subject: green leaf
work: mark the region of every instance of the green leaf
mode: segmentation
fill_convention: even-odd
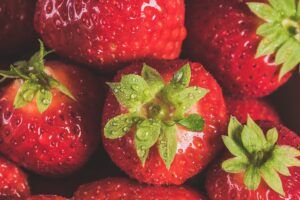
[[[14,108],[18,109],[19,108],[23,107],[29,103],[32,102],[36,94],[39,89],[39,85],[33,82],[29,81],[25,81],[21,86],[18,91],[16,96],[14,100]]]
[[[37,106],[40,113],[42,113],[46,110],[47,110],[50,105],[52,101],[52,95],[51,91],[45,89],[41,89],[39,90],[38,91],[36,97]]]
[[[150,148],[156,143],[161,132],[161,126],[160,121],[151,119],[145,119],[145,120],[138,124],[137,126],[137,130],[135,136],[135,145],[137,149],[148,149]]]
[[[270,55],[274,53],[282,44],[288,40],[290,36],[289,35],[286,31],[282,29],[278,29],[278,31],[266,36],[259,44],[256,54],[256,58],[267,55]]]
[[[149,154],[150,149],[136,149],[137,153],[138,156],[141,162],[143,167],[144,167]]]
[[[267,4],[263,3],[259,3],[249,2],[247,4],[251,11],[259,17],[265,20],[266,21],[271,22],[276,21],[280,19],[280,15],[278,15],[276,11],[271,7]]]
[[[64,85],[55,79],[49,76],[48,75],[49,84],[51,88],[55,88],[57,89],[64,94],[73,100],[76,101],[76,99],[68,88]]]
[[[244,175],[244,183],[248,189],[252,190],[256,190],[258,187],[260,183],[261,179],[260,174],[258,169],[251,165],[249,165]]]
[[[265,135],[262,129],[254,122],[250,116],[248,116],[247,121],[247,125],[253,132],[253,133],[257,135],[257,141],[255,142],[261,143],[259,144],[264,145],[266,144],[266,140]]]
[[[228,127],[228,136],[238,144],[241,144],[241,133],[243,129],[243,127],[241,123],[236,119],[236,117],[231,116],[230,121]]]
[[[276,192],[284,196],[285,194],[283,189],[281,180],[278,174],[268,163],[265,163],[265,164],[261,166],[259,170],[261,174],[263,179],[269,187],[273,189]]]
[[[255,152],[261,151],[263,148],[264,147],[257,134],[253,133],[255,132],[247,126],[244,126],[241,136],[243,145],[250,154],[254,153]]]
[[[171,79],[171,84],[175,85],[179,84],[185,87],[189,86],[191,75],[191,69],[189,63],[188,63],[185,65],[175,73],[172,80]]]
[[[266,37],[266,36],[271,35],[274,33],[276,33],[283,30],[283,28],[280,23],[276,22],[272,23],[265,23],[259,26],[256,32],[258,35]]]
[[[172,126],[163,126],[163,129],[161,135],[160,133],[159,141],[158,145],[159,153],[166,166],[167,169],[170,169],[172,163],[175,157],[177,149],[176,127],[175,125],[174,125]]]
[[[272,7],[280,13],[282,14],[286,17],[290,17],[295,15],[296,13],[296,9],[295,0],[269,0],[270,3]]]
[[[223,143],[224,143],[227,148],[230,152],[232,154],[238,157],[245,157],[243,158],[247,159],[246,153],[243,147],[239,146],[233,139],[228,136],[222,136]]]
[[[280,79],[287,73],[294,69],[300,62],[300,43],[293,38],[290,38],[278,51],[275,57],[275,62],[276,64],[280,64],[283,63],[283,65],[280,70],[279,76],[279,80]]]
[[[108,83],[117,99],[121,104],[130,110],[135,111],[143,104],[150,100],[153,97],[150,92],[150,88],[145,80],[140,76],[132,74],[127,75],[123,76],[120,83]]]
[[[144,63],[141,75],[143,75],[142,76],[149,86],[151,91],[153,95],[155,95],[165,86],[163,78],[161,76],[158,71],[157,71],[146,64]]]
[[[192,114],[187,117],[178,121],[178,125],[179,124],[187,128],[188,130],[193,131],[202,131],[204,127],[204,121],[202,117],[197,114]]]
[[[273,128],[269,130],[268,131],[266,135],[267,141],[268,142],[270,146],[274,146],[276,143],[278,139],[278,133],[276,128]]]
[[[222,163],[222,169],[227,172],[230,173],[239,173],[244,172],[249,164],[248,160],[245,159],[240,157],[236,157],[227,160]]]
[[[131,114],[130,113],[126,114],[120,115],[112,119],[105,125],[104,130],[104,135],[106,138],[113,139],[121,138],[122,137],[131,130],[131,129],[140,119],[135,114]]]

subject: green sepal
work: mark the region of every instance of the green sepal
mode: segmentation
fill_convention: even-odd
[[[19,89],[14,100],[14,104],[13,102],[14,108],[18,109],[25,106],[29,103],[32,102],[35,96],[39,89],[39,85],[36,83],[28,80],[24,82]]]
[[[243,157],[247,158],[247,154],[244,148],[238,144],[231,138],[228,136],[224,136],[223,134],[222,138],[223,142],[231,154],[232,154],[238,157]]]
[[[248,2],[247,4],[251,11],[261,18],[267,21],[267,22],[271,22],[276,21],[280,19],[280,15],[270,6],[269,5],[264,3],[260,3]]]
[[[228,127],[228,135],[232,140],[238,144],[241,144],[242,140],[241,142],[241,133],[243,129],[243,126],[241,124],[235,117],[231,116],[230,121]]]
[[[176,72],[173,77],[171,81],[171,84],[174,85],[180,85],[184,87],[187,87],[189,85],[191,77],[191,69],[189,64],[188,63],[185,65]]]
[[[50,91],[46,89],[41,89],[37,91],[36,100],[37,106],[40,113],[42,113],[46,110],[47,110],[50,105],[52,101],[52,96],[53,98],[51,91]]]
[[[53,78],[49,76],[48,77],[49,84],[51,88],[54,88],[58,90],[63,93],[63,94],[67,96],[73,100],[76,101],[76,99],[71,92],[65,85]]]
[[[150,149],[138,149],[137,147],[136,151],[139,158],[143,167],[144,167],[148,157]]]
[[[252,190],[256,190],[258,187],[260,183],[261,179],[260,173],[258,169],[259,168],[254,167],[253,165],[249,165],[245,172],[244,177],[244,183],[247,187],[248,189]]]
[[[204,120],[200,115],[196,114],[192,114],[187,117],[178,121],[177,124],[179,124],[185,127],[189,130],[194,131],[202,131],[204,127]]]
[[[152,93],[154,97],[164,86],[165,85],[164,82],[163,78],[161,76],[158,71],[144,63],[143,66],[141,74],[145,81],[146,81],[150,88],[151,93]]]
[[[252,130],[255,135],[257,135],[257,139],[256,143],[257,141],[261,147],[265,146],[265,145],[267,141],[265,137],[265,134],[264,134],[262,129],[256,124],[250,116],[248,116],[247,121],[247,127],[248,127]]]
[[[265,23],[259,26],[256,32],[258,35],[266,37],[266,36],[271,35],[278,32],[282,29],[283,29],[281,25],[278,23],[274,22],[272,23]]]
[[[227,160],[222,163],[222,169],[227,172],[230,173],[239,173],[244,172],[247,168],[249,164],[249,161],[244,157],[236,157]]]
[[[176,127],[175,125],[174,125],[172,126],[163,126],[162,128],[162,132],[160,135],[158,143],[158,147],[159,153],[166,166],[167,169],[170,169],[172,163],[175,157],[177,149]]]
[[[270,3],[273,8],[279,13],[283,13],[284,15],[285,16],[290,17],[295,15],[296,13],[296,9],[295,0],[269,0]]]
[[[277,157],[272,155],[272,157],[266,162],[268,162],[270,166],[271,164],[273,168],[279,173],[285,176],[289,176],[291,175],[288,168],[282,161],[283,160],[279,160],[281,159]]]
[[[266,136],[267,141],[270,146],[273,147],[276,143],[278,139],[278,133],[276,128],[271,128],[273,129],[268,130]]]
[[[135,124],[141,120],[137,115],[130,113],[127,114],[119,115],[108,121],[104,128],[104,136],[109,139],[115,139],[123,137],[126,133],[128,133]]]

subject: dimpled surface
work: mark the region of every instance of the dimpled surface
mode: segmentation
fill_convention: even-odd
[[[33,24],[34,12],[36,0],[1,0],[0,3],[0,57],[10,54],[18,53],[25,49],[32,46],[32,42],[34,37],[34,31]]]
[[[274,56],[267,56],[256,59],[255,56],[258,44],[261,39],[256,33],[256,29],[262,22],[255,15],[251,13],[246,4],[247,0],[205,0],[199,1],[195,0],[191,0],[187,2],[187,21],[186,25],[189,32],[185,46],[185,53],[194,59],[200,61],[207,66],[207,69],[212,72],[220,83],[228,92],[239,95],[243,95],[253,97],[259,97],[268,95],[284,83],[290,76],[290,72],[278,82],[278,71],[279,67],[274,64]]]
[[[150,150],[149,155],[144,167],[141,164],[135,150],[133,137],[134,132],[127,133],[125,136],[119,139],[111,140],[103,137],[103,143],[105,148],[114,162],[131,177],[135,178],[139,181],[158,185],[165,184],[181,184],[204,168],[209,161],[214,157],[216,152],[220,149],[221,145],[220,137],[226,125],[227,118],[225,105],[221,90],[219,86],[211,75],[205,70],[201,64],[195,63],[190,63],[192,73],[190,86],[198,86],[209,90],[210,92],[195,105],[191,108],[190,112],[201,114],[205,121],[204,131],[200,132],[193,132],[177,127],[177,141],[178,143],[176,155],[169,171],[157,151],[156,145]],[[158,70],[166,81],[170,81],[174,73],[188,61],[178,60],[174,61],[151,61],[147,62],[148,65]],[[117,101],[110,90],[106,101],[103,114],[102,127],[112,118],[126,112]],[[142,63],[131,65],[118,73],[114,80],[119,81],[122,75],[135,73],[140,74]]]
[[[29,197],[25,200],[67,200],[66,198],[54,195],[37,195]]]
[[[104,0],[61,0],[57,1],[49,0],[39,0],[37,6],[35,21],[35,25],[36,29],[40,34],[47,45],[56,50],[57,53],[79,62],[89,64],[97,68],[108,70],[113,70],[122,66],[116,63],[121,63],[143,58],[153,58],[174,59],[179,55],[182,42],[186,35],[186,31],[184,25],[184,0],[114,0],[110,1]]]
[[[253,191],[246,189],[243,183],[243,174],[230,174],[223,171],[220,167],[221,162],[217,162],[211,167],[209,172],[207,176],[206,185],[206,189],[211,200],[296,200],[300,199],[300,167],[289,167],[290,172],[292,176],[284,176],[280,175],[286,196],[284,197],[280,196],[266,185],[264,181],[261,182],[257,190]],[[295,133],[291,131],[282,125],[270,122],[262,122],[258,124],[266,131],[270,129],[276,127],[279,133],[278,144],[281,145],[289,145],[294,147],[300,150],[300,137]],[[227,159],[225,158],[231,157],[226,154],[220,161]]]
[[[101,80],[98,80],[87,71],[78,67],[55,61],[46,63],[46,71],[64,84],[72,93],[75,97],[77,101],[71,99],[56,90],[53,90],[53,99],[49,108],[42,114],[38,112],[37,107],[34,101],[25,106],[20,109],[14,109],[12,105],[17,91],[21,83],[17,80],[2,90],[0,101],[0,114],[1,118],[0,137],[0,151],[5,155],[18,164],[39,174],[50,176],[59,176],[68,174],[79,168],[86,161],[97,145],[100,133],[97,120],[100,116],[101,106]]]
[[[236,117],[241,123],[246,123],[248,114],[254,120],[264,120],[277,122],[281,121],[278,114],[274,109],[266,100],[260,99],[249,98],[241,97],[240,98],[227,96],[225,99],[228,112],[228,114]]]
[[[13,164],[10,162],[6,160],[1,156],[0,157],[0,200],[8,200],[6,199],[12,200],[16,200],[20,199],[20,200],[30,195],[30,191],[27,180],[27,176],[18,168]]]
[[[196,192],[190,189],[182,187],[165,187],[151,186],[141,185],[129,180],[122,178],[109,178],[103,180],[83,185],[79,187],[74,196],[74,200],[89,200],[93,199],[100,200],[120,200],[118,199],[127,200],[181,200],[206,200],[203,196]]]

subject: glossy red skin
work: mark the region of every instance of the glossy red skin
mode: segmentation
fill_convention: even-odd
[[[124,178],[109,178],[91,183],[80,186],[78,190],[74,193],[74,200],[88,200],[92,199],[103,200],[120,200],[118,199],[127,200],[181,200],[205,200],[206,198],[198,193],[188,188],[180,187],[170,187],[152,186],[142,185]]]
[[[68,200],[65,198],[60,196],[52,195],[36,195],[34,196],[29,197],[25,200]]]
[[[248,115],[254,120],[262,120],[267,121],[280,122],[280,118],[278,114],[275,110],[266,100],[260,99],[249,98],[241,97],[240,98],[227,96],[225,99],[228,112],[229,115],[234,116],[242,123],[246,123]]]
[[[30,195],[30,189],[27,180],[27,175],[24,174],[17,166],[0,156],[0,200],[21,200],[26,197]]]
[[[87,71],[83,69],[57,61],[54,61],[46,63],[48,73],[52,74],[55,78],[63,83],[70,90],[77,100],[76,102],[60,92],[53,90],[53,99],[49,108],[42,114],[38,112],[35,101],[20,109],[14,109],[12,104],[20,84],[18,79],[2,90],[0,101],[0,120],[1,124],[0,131],[0,152],[18,164],[36,173],[47,176],[61,176],[69,174],[81,167],[87,160],[98,144],[100,133],[97,120],[100,116],[101,106],[101,97],[103,93],[102,81]]]
[[[33,24],[34,12],[36,0],[1,0],[0,3],[0,57],[22,52],[26,49],[28,49],[31,47],[35,37],[34,27]]]
[[[215,155],[218,150],[222,147],[220,137],[224,132],[227,120],[226,109],[221,89],[212,76],[198,63],[190,63],[192,72],[191,82],[190,86],[197,86],[209,89],[210,92],[191,109],[191,112],[196,112],[202,116],[206,122],[203,132],[191,132],[181,128],[177,128],[177,136],[178,144],[177,153],[169,171],[166,167],[155,146],[150,150],[149,155],[144,167],[137,156],[133,141],[134,132],[129,132],[122,138],[113,140],[107,139],[103,136],[103,141],[104,147],[109,154],[114,163],[131,177],[137,179],[138,181],[157,185],[166,184],[174,184],[179,185],[202,170]],[[173,61],[153,61],[146,63],[159,71],[164,79],[168,82],[176,71],[188,62],[180,60]],[[127,112],[117,101],[111,91],[109,91],[104,108],[102,124],[102,130],[106,123],[112,118],[123,113]],[[135,73],[140,74],[142,64],[138,63],[130,66],[119,72],[113,81],[119,81],[122,75]]]
[[[250,0],[205,0],[199,1],[195,0],[191,0],[187,2],[187,20],[186,25],[189,33],[184,47],[186,56],[188,56],[203,63],[207,68],[216,78],[226,91],[232,94],[253,97],[260,97],[265,96],[271,93],[288,80],[291,74],[289,73],[279,81],[278,73],[281,66],[275,65],[273,56],[266,56],[255,59],[255,56],[258,45],[261,40],[260,36],[256,35],[256,30],[259,25],[263,23],[259,18],[252,14],[246,3]]]
[[[62,0],[54,4],[52,0],[39,0],[37,6],[35,18],[35,29],[39,32],[45,43],[59,54],[78,62],[88,64],[98,69],[109,71],[114,70],[123,66],[122,64],[135,60],[145,58],[170,59],[177,58],[180,53],[182,42],[186,35],[186,30],[184,26],[184,0],[124,0],[109,1],[103,0],[96,1],[88,0]]]
[[[278,194],[268,187],[264,181],[262,181],[257,190],[253,191],[249,190],[244,186],[243,181],[243,174],[231,174],[227,173],[220,168],[221,162],[216,162],[210,169],[207,176],[206,183],[206,189],[209,196],[211,200],[274,200],[295,200],[300,199],[300,167],[289,167],[290,172],[292,176],[284,176],[280,175],[286,196],[284,197],[279,196]],[[300,137],[295,133],[291,131],[282,125],[271,122],[262,122],[258,124],[266,131],[270,129],[276,127],[279,133],[279,137],[278,142],[279,145],[289,145],[294,147],[300,150]],[[226,154],[221,158],[221,161],[233,156],[228,156],[228,153],[224,153]]]

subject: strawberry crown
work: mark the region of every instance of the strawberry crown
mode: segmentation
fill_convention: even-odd
[[[135,130],[134,141],[136,152],[143,166],[145,165],[150,149],[156,145],[160,155],[166,166],[169,169],[175,157],[177,149],[176,129],[178,125],[182,126],[191,131],[202,131],[204,126],[204,121],[202,117],[197,114],[186,115],[187,110],[207,94],[207,90],[195,86],[189,87],[191,75],[191,70],[189,64],[184,65],[180,70],[176,72],[170,83],[165,83],[162,77],[156,70],[145,64],[144,64],[140,75],[131,74],[123,76],[120,82],[116,83],[108,83],[119,103],[128,109],[128,113],[117,116],[109,121],[104,128],[104,137],[111,139],[116,139],[122,137],[131,130]]]
[[[16,79],[23,79],[22,84],[17,93],[13,104],[16,109],[20,108],[25,106],[36,98],[37,107],[40,113],[46,111],[51,104],[52,100],[52,95],[51,88],[59,89],[58,90],[72,99],[75,100],[75,98],[66,86],[65,86],[57,80],[50,76],[45,72],[44,57],[53,51],[46,51],[43,44],[41,40],[39,40],[40,46],[40,50],[33,55],[28,61],[19,61],[11,65],[9,71],[0,70],[0,75],[3,77],[1,81],[11,78]]]
[[[279,72],[279,80],[287,73],[293,70],[300,62],[300,1],[294,0],[268,0],[270,4],[254,2],[247,3],[251,11],[266,22],[258,27],[257,34],[263,37],[263,38],[259,45],[257,50],[256,57],[259,57],[267,55],[275,54],[275,65],[282,65]]]
[[[266,136],[260,127],[248,116],[247,125],[241,125],[239,121],[235,117],[231,117],[228,129],[228,136],[222,136],[223,141],[229,152],[236,157],[227,160],[222,163],[222,169],[229,173],[244,173],[244,183],[249,190],[257,190],[262,178],[268,186],[276,192],[284,196],[285,194],[279,174],[286,176],[291,176],[288,167],[296,166],[300,167],[300,160],[296,158],[300,156],[300,151],[290,146],[284,145],[277,145],[278,135],[276,128],[273,128],[267,131]]]

